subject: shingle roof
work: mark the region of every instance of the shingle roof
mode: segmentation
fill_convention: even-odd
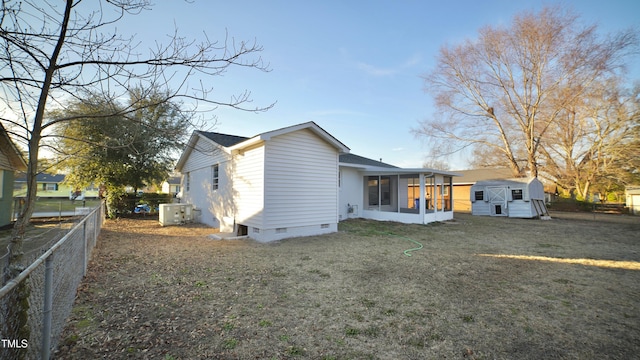
[[[348,153],[340,155],[339,160],[342,163],[347,163],[361,165],[373,166],[391,168],[397,168],[399,167],[389,164],[380,161],[367,158],[357,155]]]
[[[36,175],[36,182],[41,183],[59,183],[63,182],[65,178],[65,174],[54,174],[40,173]],[[15,181],[18,182],[26,182],[26,174],[24,173],[20,173],[20,174],[16,176]]]
[[[514,177],[512,171],[508,168],[485,168],[481,169],[465,170],[455,171],[463,175],[455,179],[454,183],[459,184],[463,184],[467,183],[472,184],[478,181],[489,180],[508,179]]]
[[[174,185],[179,185],[181,182],[181,177],[179,176],[171,176],[165,181],[169,184]]]
[[[248,137],[238,136],[212,132],[201,131],[197,131],[198,133],[215,142],[223,146],[227,147],[235,145],[248,139]]]

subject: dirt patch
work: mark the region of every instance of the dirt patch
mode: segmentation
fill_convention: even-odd
[[[620,217],[598,221],[554,214],[555,219],[548,221],[477,217],[462,214],[452,222],[422,226],[359,220],[342,221],[339,233],[323,236],[291,239],[263,245],[249,240],[210,240],[212,229],[196,226],[160,227],[155,220],[106,221],[68,324],[55,357],[62,359],[109,358],[208,359],[409,359],[446,358],[450,359],[635,358],[640,351],[640,271],[627,268],[594,266],[599,262],[576,263],[567,260],[580,258],[637,265],[640,261],[640,218]],[[404,250],[417,247],[413,240],[424,246],[406,256]]]

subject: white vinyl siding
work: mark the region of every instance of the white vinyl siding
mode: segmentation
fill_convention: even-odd
[[[216,227],[220,226],[220,221],[222,217],[234,210],[229,210],[229,204],[220,198],[220,194],[214,194],[212,187],[212,168],[214,164],[222,164],[226,163],[229,156],[226,152],[205,139],[199,139],[184,165],[182,169],[183,203],[191,204],[197,209],[201,210],[201,222],[210,226]],[[219,180],[219,187],[224,187],[224,178],[221,170]]]
[[[222,162],[229,158],[225,151],[204,139],[200,138],[197,142],[190,154],[181,171],[184,174],[191,171],[204,168],[208,168],[214,164]]]
[[[219,186],[219,164],[214,164],[211,169],[212,173],[212,190],[218,190]]]
[[[337,223],[338,155],[337,149],[329,144],[309,130],[302,130],[277,136],[273,138],[267,143],[265,169],[265,188],[269,190],[265,194],[265,222],[272,228],[329,224]]]
[[[232,176],[233,188],[233,202],[236,206],[236,223],[251,227],[262,228],[263,224],[264,198],[264,147],[262,144],[252,148],[245,149],[239,154],[234,155],[234,164],[232,165],[235,169]]]
[[[472,215],[494,215],[492,211],[495,209],[495,206],[498,202],[493,201],[487,192],[492,188],[503,188],[506,195],[506,200],[499,203],[502,207],[502,213],[515,218],[531,218],[537,216],[535,206],[532,200],[536,199],[540,200],[544,200],[544,188],[542,183],[538,179],[527,179],[495,180],[480,181],[473,185],[470,190],[472,197],[476,191],[484,191],[484,201],[478,201],[472,202]],[[522,194],[522,199],[514,199],[514,195],[513,190],[521,190]]]

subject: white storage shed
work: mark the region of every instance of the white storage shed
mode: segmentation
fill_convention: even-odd
[[[472,205],[472,215],[496,216],[500,216],[520,218],[548,217],[549,215],[544,201],[545,197],[543,183],[536,178],[517,178],[502,180],[486,180],[477,182],[470,188],[470,198]]]

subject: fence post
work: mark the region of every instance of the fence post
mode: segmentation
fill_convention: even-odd
[[[85,218],[85,220],[83,223],[83,245],[84,249],[83,264],[83,277],[86,276],[88,263],[88,256],[87,252],[88,250],[88,246],[87,241],[88,243],[87,230],[87,224],[88,218]]]
[[[46,360],[50,358],[51,335],[53,296],[53,254],[52,254],[45,259],[45,273],[44,296],[44,303],[42,336],[41,359]]]

